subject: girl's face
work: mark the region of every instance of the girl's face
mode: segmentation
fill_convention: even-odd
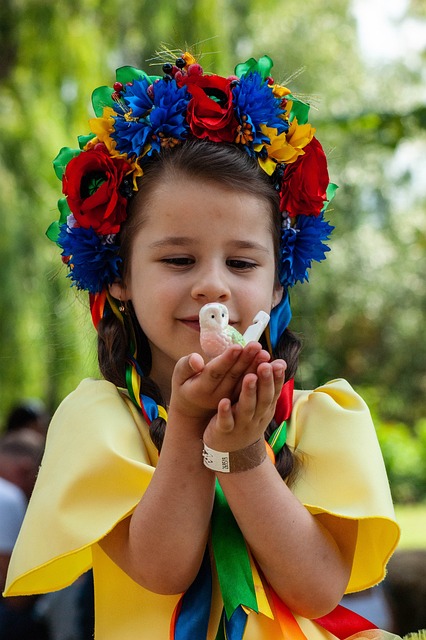
[[[207,183],[187,178],[166,181],[155,188],[143,213],[144,219],[132,242],[129,273],[125,287],[116,283],[110,288],[113,295],[122,300],[132,300],[137,319],[149,342],[152,355],[151,377],[163,388],[169,384],[174,366],[179,358],[192,352],[200,353],[198,313],[204,304],[214,302],[224,303],[229,311],[230,324],[243,334],[259,310],[268,312],[281,299],[282,291],[276,287],[274,249],[268,208],[263,200],[252,195],[228,189],[217,183]]]

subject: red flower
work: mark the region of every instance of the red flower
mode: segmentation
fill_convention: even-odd
[[[326,197],[326,191],[329,181],[326,158],[321,145],[315,137],[304,149],[305,153],[298,158],[294,163],[287,165],[283,177],[280,196],[281,196],[280,205],[281,211],[287,211],[290,217],[301,215],[313,215],[318,216],[323,208]]]
[[[192,97],[187,107],[187,119],[192,132],[197,138],[207,138],[214,142],[233,142],[238,124],[234,116],[231,80],[215,75],[189,75],[182,80]]]
[[[126,219],[127,199],[120,193],[119,188],[125,176],[132,168],[123,158],[111,157],[103,144],[97,144],[94,148],[81,153],[70,161],[67,165],[62,179],[63,185],[62,189],[67,198],[68,205],[78,224],[85,229],[92,227],[96,233],[103,235],[119,233],[121,223]]]

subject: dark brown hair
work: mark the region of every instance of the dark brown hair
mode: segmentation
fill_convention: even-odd
[[[133,239],[137,231],[143,226],[145,218],[144,213],[149,210],[150,199],[159,183],[175,182],[183,178],[218,184],[222,187],[250,194],[264,201],[269,215],[270,229],[273,237],[276,263],[279,257],[281,228],[281,218],[278,195],[268,176],[259,166],[257,160],[233,146],[198,140],[186,143],[174,149],[167,149],[147,162],[143,169],[144,173],[138,184],[139,190],[129,205],[127,220],[123,225],[120,237],[120,252],[123,263],[122,277],[125,284],[128,272]],[[137,348],[138,363],[144,375],[141,381],[141,391],[155,400],[159,404],[164,406],[164,401],[156,384],[150,379],[151,355],[147,339],[136,319],[130,302],[128,306],[124,324],[111,312],[102,319],[98,327],[98,357],[100,369],[105,378],[120,387],[126,387],[125,370],[131,340]],[[300,341],[286,328],[272,356],[282,358],[287,362],[286,380],[294,377],[297,369]],[[295,469],[295,458],[286,445],[277,456],[276,466],[283,478],[290,479]],[[160,451],[166,423],[160,417],[150,424],[151,439]],[[264,434],[267,439],[277,426],[274,419]],[[267,348],[266,341],[262,338],[264,348]]]

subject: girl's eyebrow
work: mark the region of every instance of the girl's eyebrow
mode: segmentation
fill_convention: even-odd
[[[190,237],[182,236],[168,236],[149,245],[150,249],[158,249],[176,246],[187,246],[191,244],[197,243],[197,241]],[[260,251],[267,253],[269,253],[269,249],[263,245],[255,241],[249,240],[233,240],[228,243],[230,247],[237,249],[246,249]]]
[[[170,246],[184,246],[188,245],[192,242],[194,242],[193,238],[182,236],[168,236],[160,240],[156,241],[149,245],[150,248],[162,248]]]
[[[269,249],[262,244],[251,240],[234,240],[236,241],[232,241],[232,245],[239,249],[251,249],[259,251],[262,251],[266,253],[269,253]]]

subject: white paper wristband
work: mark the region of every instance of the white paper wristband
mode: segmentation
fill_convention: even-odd
[[[264,438],[259,438],[256,442],[244,448],[230,452],[223,452],[215,450],[209,447],[204,442],[203,453],[203,461],[205,466],[214,472],[229,473],[239,472],[251,469],[260,465],[266,456],[266,450]]]

